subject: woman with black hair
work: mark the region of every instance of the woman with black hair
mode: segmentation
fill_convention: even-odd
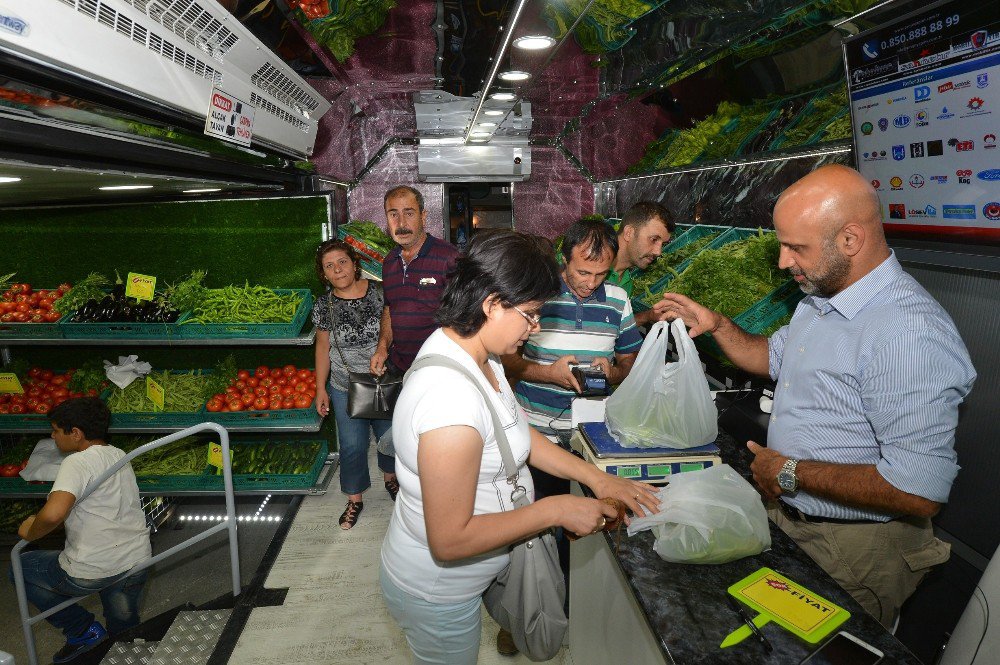
[[[414,371],[405,382],[394,411],[393,431],[400,491],[382,549],[381,585],[389,610],[403,629],[416,663],[476,663],[481,632],[480,605],[482,592],[509,563],[508,546],[555,526],[582,535],[594,533],[615,515],[613,509],[598,500],[569,495],[549,497],[522,508],[514,508],[493,428],[490,407],[468,377],[452,368],[429,366]],[[588,485],[598,497],[620,498],[638,516],[659,505],[650,486],[612,476],[557,446],[529,427],[504,375],[498,356],[514,352],[537,326],[541,303],[559,291],[559,275],[554,259],[532,237],[509,230],[478,234],[452,273],[436,318],[441,326],[427,340],[416,357],[441,354],[464,364],[490,396],[519,469],[518,482],[533,496],[533,486],[526,464]]]

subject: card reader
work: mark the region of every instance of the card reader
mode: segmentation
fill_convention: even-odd
[[[601,370],[588,365],[571,365],[571,372],[576,379],[581,389],[581,396],[605,396],[609,394],[607,377]]]

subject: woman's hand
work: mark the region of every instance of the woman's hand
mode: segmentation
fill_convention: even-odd
[[[557,525],[580,537],[599,532],[610,522],[615,519],[617,515],[614,508],[598,500],[570,495],[559,495],[541,499],[539,503],[554,503],[557,517]]]
[[[324,417],[328,415],[330,410],[330,399],[325,387],[317,384],[316,398],[315,402],[317,411],[320,416]]]
[[[613,498],[623,502],[632,513],[643,518],[648,513],[655,513],[659,511],[660,503],[656,495],[656,488],[646,483],[624,479],[603,472],[603,478],[591,484],[590,488],[598,498]],[[625,521],[626,525],[630,523],[630,519],[626,514]]]

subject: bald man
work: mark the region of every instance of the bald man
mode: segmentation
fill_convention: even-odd
[[[746,442],[755,457],[751,467],[755,481],[769,502],[769,516],[881,623],[892,628],[900,607],[932,567],[948,559],[950,547],[934,537],[930,519],[947,499],[958,470],[954,448],[958,411],[976,376],[965,347],[950,317],[913,278],[904,272],[885,240],[877,194],[857,171],[837,164],[817,169],[788,188],[775,205],[772,218],[781,247],[778,267],[789,270],[807,296],[799,304],[790,323],[769,338],[748,334],[729,319],[678,294],[666,294],[668,318],[682,318],[694,336],[709,331],[732,362],[742,369],[777,381],[766,447]]]

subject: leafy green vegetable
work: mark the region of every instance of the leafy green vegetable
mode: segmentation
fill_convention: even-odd
[[[710,233],[679,248],[663,254],[650,266],[634,279],[634,292],[637,296],[641,292],[645,291],[645,297],[641,298],[647,304],[651,305],[658,301],[662,294],[658,293],[652,293],[648,290],[652,285],[668,274],[676,274],[675,270],[679,265],[699,252],[718,237],[721,233]]]
[[[107,277],[95,272],[75,283],[73,287],[60,298],[53,303],[53,308],[61,314],[66,314],[78,310],[90,300],[100,301],[105,295],[104,290],[110,283]]]
[[[157,296],[158,301],[167,303],[172,308],[181,312],[192,311],[203,302],[209,290],[202,283],[207,273],[201,270],[194,270],[187,278],[173,285],[169,285],[162,293]]]
[[[203,395],[203,401],[206,401],[215,394],[224,393],[229,386],[232,380],[236,378],[238,371],[238,367],[235,358],[233,354],[229,354],[225,358],[218,362],[209,376],[205,384]]]
[[[390,9],[396,6],[395,0],[341,0],[331,4],[331,13],[326,16],[310,21],[299,8],[295,12],[304,27],[313,34],[317,41],[327,47],[338,61],[343,62],[353,54],[355,41],[359,38],[373,33],[383,25]]]
[[[785,131],[781,147],[790,147],[810,144],[818,140],[834,140],[818,134],[822,130],[848,114],[847,125],[849,131],[850,123],[848,111],[847,87],[842,87],[828,95],[819,96],[813,99],[808,108],[804,110],[793,126]]]
[[[353,238],[361,242],[374,251],[384,256],[395,247],[395,243],[389,235],[378,226],[369,220],[355,220],[347,224],[340,226],[342,230]]]
[[[105,388],[107,384],[107,377],[102,361],[98,359],[90,359],[83,363],[73,374],[68,384],[69,390],[73,392],[85,392],[89,390],[95,390],[99,392]]]

